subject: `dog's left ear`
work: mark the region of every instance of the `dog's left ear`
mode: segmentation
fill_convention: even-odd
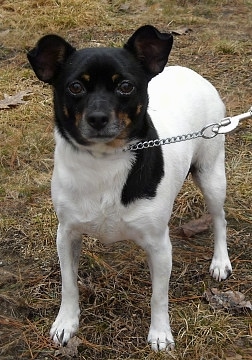
[[[149,80],[163,70],[168,60],[168,57],[172,47],[173,41],[173,36],[168,33],[163,33],[159,32],[156,28],[150,25],[146,25],[141,27],[132,35],[128,41],[123,47],[131,52],[132,52],[141,63],[148,76]]]

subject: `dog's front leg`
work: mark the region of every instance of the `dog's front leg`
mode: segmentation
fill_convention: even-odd
[[[161,350],[170,350],[174,348],[174,342],[170,327],[168,309],[168,298],[169,282],[172,265],[172,249],[169,237],[168,226],[162,238],[152,239],[151,244],[149,242],[146,248],[148,256],[148,261],[150,269],[152,282],[151,314],[151,323],[147,341],[151,344],[152,349],[156,351]]]
[[[77,283],[77,274],[82,240],[81,235],[69,230],[64,229],[63,225],[59,225],[57,233],[57,247],[60,263],[62,282],[62,297],[60,309],[57,317],[51,328],[50,334],[55,343],[66,345],[69,340],[74,334],[78,330],[80,309],[79,308],[79,297]]]

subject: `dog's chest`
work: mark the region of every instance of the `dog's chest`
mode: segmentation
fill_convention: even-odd
[[[126,237],[129,232],[129,226],[126,221],[128,209],[121,202],[121,197],[123,186],[127,178],[132,159],[127,155],[119,158],[116,156],[107,158],[105,157],[97,158],[89,154],[84,154],[72,153],[70,157],[65,148],[63,157],[60,149],[56,147],[54,172],[52,183],[52,195],[54,206],[60,222],[83,233],[96,237],[105,242],[112,242]]]

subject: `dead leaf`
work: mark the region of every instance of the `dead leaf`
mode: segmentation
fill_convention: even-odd
[[[174,30],[171,30],[171,33],[174,35],[185,35],[189,33],[190,32],[192,32],[192,29],[186,27],[182,27],[182,28]]]
[[[232,310],[238,312],[248,310],[252,311],[252,306],[250,302],[250,301],[245,300],[245,295],[238,291],[234,291],[230,290],[224,292],[220,291],[216,288],[212,288],[207,290],[206,290],[204,294],[205,299],[208,301],[212,308],[216,309],[220,309],[224,308],[226,310]]]
[[[69,340],[66,346],[62,346],[55,352],[54,356],[65,356],[71,359],[78,356],[78,346],[83,342],[76,336],[75,336]]]
[[[8,271],[3,269],[4,268],[0,268],[0,287],[4,285],[5,284],[9,283],[13,283],[17,281],[18,277],[18,276]]]
[[[0,31],[0,37],[3,37],[7,35],[10,31],[10,29],[6,29],[8,30],[4,30]],[[1,1],[0,3],[1,5]]]
[[[188,238],[189,238],[197,234],[208,230],[210,225],[212,221],[212,218],[210,214],[206,214],[204,215],[198,219],[194,219],[185,224],[180,227],[176,228],[174,231],[175,234]]]
[[[224,359],[227,360],[242,360],[243,356],[242,358],[242,355],[236,354],[233,356],[229,356]]]
[[[32,94],[33,93],[29,90],[24,90],[26,91],[21,91],[16,94],[12,96],[10,96],[6,94],[4,94],[4,99],[2,100],[0,100],[0,110],[5,109],[9,109],[9,108],[17,106],[21,104],[24,104],[25,102],[24,98]]]
[[[123,4],[119,7],[119,11],[124,12],[125,12],[129,11],[130,7],[130,4],[129,3],[125,3]]]

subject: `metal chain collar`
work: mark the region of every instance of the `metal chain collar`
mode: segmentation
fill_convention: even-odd
[[[232,117],[227,117],[223,119],[218,123],[213,123],[209,124],[204,127],[199,131],[191,133],[184,135],[174,136],[169,138],[163,139],[158,139],[141,142],[136,143],[130,145],[123,150],[126,151],[134,151],[165,145],[181,142],[198,138],[211,139],[220,134],[228,133],[234,129],[238,126],[240,120],[244,120],[247,119],[252,118],[252,106],[248,112]]]

